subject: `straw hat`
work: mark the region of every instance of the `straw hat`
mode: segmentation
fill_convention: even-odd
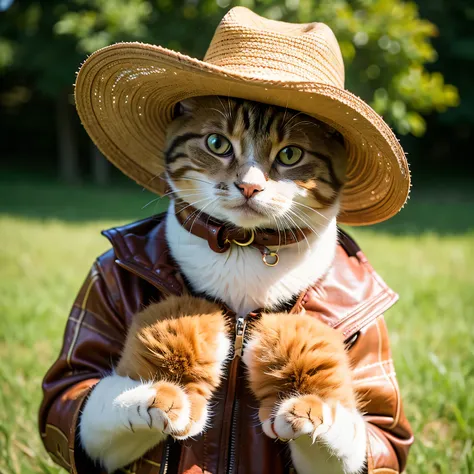
[[[367,225],[385,220],[397,213],[404,204],[409,194],[410,180],[409,170],[405,155],[394,134],[378,114],[359,98],[344,89],[344,66],[339,46],[331,29],[323,23],[293,24],[265,19],[241,6],[230,10],[219,25],[203,61],[158,46],[139,43],[121,43],[106,47],[92,54],[82,65],[76,80],[75,96],[78,113],[87,132],[104,155],[124,173],[146,188],[159,194],[163,193],[164,147],[166,127],[172,119],[175,103],[193,96],[216,95],[243,98],[297,110],[330,124],[344,136],[349,157],[348,180],[342,194],[340,222],[353,225]]]

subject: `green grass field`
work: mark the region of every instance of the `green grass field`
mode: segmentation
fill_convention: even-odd
[[[378,271],[401,296],[401,301],[385,316],[390,330],[395,363],[408,416],[416,433],[416,443],[412,449],[407,472],[411,474],[454,473],[474,474],[474,194],[457,189],[416,192],[405,210],[389,223],[368,229],[350,230]],[[43,451],[36,427],[37,408],[41,398],[41,378],[58,353],[69,308],[93,259],[109,245],[99,232],[103,228],[140,218],[158,211],[164,205],[160,200],[141,210],[153,197],[134,188],[102,190],[90,187],[68,188],[49,182],[36,183],[2,179],[0,183],[0,474],[59,473]]]

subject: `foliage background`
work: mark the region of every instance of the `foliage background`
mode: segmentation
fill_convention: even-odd
[[[0,145],[1,162],[9,166],[14,155],[16,165],[55,172],[61,160],[77,162],[72,172],[62,177],[72,181],[91,172],[91,154],[89,143],[70,105],[66,120],[61,105],[71,93],[75,73],[87,54],[113,42],[134,40],[158,44],[202,58],[217,23],[231,6],[244,5],[270,18],[297,22],[324,21],[332,27],[339,39],[346,64],[346,83],[348,88],[370,103],[390,124],[401,137],[406,150],[411,154],[415,173],[436,175],[440,172],[459,173],[466,165],[472,172],[474,165],[464,160],[445,160],[449,156],[460,156],[472,139],[474,122],[474,98],[468,72],[474,65],[474,7],[469,0],[289,0],[72,0],[51,0],[47,2],[16,0],[6,12],[0,13],[0,121],[2,137]],[[32,139],[35,144],[34,158],[30,152]],[[75,144],[67,148],[60,140]]]

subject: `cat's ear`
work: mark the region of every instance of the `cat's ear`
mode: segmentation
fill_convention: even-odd
[[[320,126],[323,130],[325,137],[336,141],[342,145],[344,145],[344,139],[343,135],[331,126],[323,122],[320,122]]]
[[[185,111],[185,109],[182,102],[177,102],[179,103],[175,104],[173,114],[173,118],[175,119],[179,117],[184,115]]]
[[[175,118],[188,114],[190,114],[195,111],[198,106],[198,98],[189,98],[183,100],[175,105],[174,114],[174,118]]]

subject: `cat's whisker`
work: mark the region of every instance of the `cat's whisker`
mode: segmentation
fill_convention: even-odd
[[[226,120],[228,120],[228,118],[223,111],[220,110],[216,108],[210,108],[210,110],[212,110],[218,113]]]
[[[206,195],[204,194],[206,193],[197,193],[195,194],[179,195],[175,197],[182,200],[184,200],[191,197],[194,198],[198,198]]]
[[[184,208],[180,208],[178,212],[182,212],[181,211],[186,209],[189,207],[193,206],[198,203],[203,202],[209,199],[212,199],[209,197],[207,198],[206,198],[192,202],[193,203],[188,203]],[[186,219],[183,223],[183,225],[186,224],[189,219],[194,213],[199,211],[200,210],[196,208]]]
[[[287,129],[290,131],[294,130],[295,128],[300,126],[303,125],[311,125],[316,127],[317,126],[315,123],[308,121],[299,121],[289,126],[287,124]]]
[[[199,217],[204,211],[204,209],[205,209],[212,204],[216,204],[218,202],[219,198],[215,198],[210,202],[205,205],[195,217],[190,229],[189,232],[192,233],[193,227]],[[207,220],[206,224],[209,223],[209,219],[210,219],[212,215],[212,211],[216,208],[214,207],[211,211],[207,213]],[[217,298],[215,298],[215,302],[217,302]],[[196,213],[194,212],[193,211],[192,215]]]
[[[293,229],[295,225],[295,222],[290,222],[285,215],[281,216],[280,217],[282,223],[282,228],[286,228],[290,231],[294,238],[297,244],[298,255],[300,252],[300,242],[296,237],[296,235]],[[286,246],[286,241],[285,244]]]
[[[195,202],[189,204],[183,208],[181,208],[175,213],[177,216],[178,212],[181,212],[189,207],[193,206],[198,203],[201,202],[211,199],[213,199],[209,197],[200,200],[194,201]],[[183,224],[184,225],[186,223],[187,219],[186,220]]]
[[[189,189],[191,190],[182,189],[178,189],[175,191],[176,190],[172,190],[162,195],[162,197],[169,196],[167,195],[182,193],[184,191],[189,191],[198,192],[196,191],[203,192],[196,189],[196,190]]]
[[[198,213],[194,219],[193,223],[191,225],[189,233],[192,234],[192,230],[194,225],[196,221],[199,217],[204,211],[208,206],[214,203],[218,200],[218,198],[214,198],[210,203],[208,203],[204,206],[202,208],[199,213]]]
[[[162,180],[166,181],[166,177],[165,179],[162,175],[162,173],[160,173],[155,175],[148,181],[147,185],[148,184],[149,184],[157,178],[161,179]],[[164,155],[163,149],[159,151]],[[167,175],[167,172],[164,173]]]
[[[279,240],[277,249],[277,253],[280,249],[281,245],[281,235],[279,225],[277,220],[277,216],[275,215],[272,216],[275,222],[275,224],[277,228],[278,236]]]
[[[142,210],[146,208],[151,204],[156,202],[162,198],[162,196],[160,196],[152,200],[143,206],[141,209]]]
[[[288,220],[289,219],[290,219],[293,226],[290,226],[288,227],[294,238],[297,243],[297,245],[298,255],[300,252],[300,241],[296,238],[296,234],[294,232],[292,227],[295,226],[297,226],[296,222],[288,216],[285,216],[284,214],[283,218]]]
[[[181,192],[181,190],[176,191],[172,190],[162,195],[161,197],[165,197],[170,195],[173,194],[177,194],[177,192]]]
[[[233,114],[232,107],[231,108],[231,103],[230,90],[231,86],[229,83],[229,94],[227,96],[228,111],[229,115],[229,119],[231,119]]]
[[[317,236],[320,236],[319,232],[315,229],[309,221],[310,221],[309,216],[302,211],[294,209],[294,210],[289,209],[288,211],[298,219],[307,227]]]
[[[293,209],[292,211],[297,215],[300,220],[301,220],[307,225],[319,236],[319,232],[315,231],[314,228],[315,227],[312,227],[313,222],[311,219],[311,218],[304,210],[300,209]],[[305,217],[311,224],[307,224],[309,223],[305,220],[304,221]]]
[[[178,192],[172,191],[171,191],[150,201],[141,208],[142,210],[146,208],[151,204],[160,200],[172,194],[176,194],[177,196],[175,197],[183,198],[187,198],[187,197],[203,195],[205,193],[201,192],[198,192],[186,194],[180,194],[178,197]]]
[[[184,220],[183,225],[184,227],[196,213],[199,212],[199,209],[196,209]]]
[[[212,185],[213,187],[214,183],[202,179],[190,177],[182,177],[177,180],[177,181],[184,180],[194,181],[198,182],[202,182],[206,184]]]
[[[212,211],[214,211],[215,207],[211,212],[208,213],[208,216],[206,221],[206,225],[210,224],[209,223],[209,221],[212,217]],[[218,198],[216,198],[215,202],[217,205],[218,201]],[[216,303],[218,299],[218,298],[216,296],[215,301]]]
[[[283,127],[288,128],[291,123],[294,119],[296,119],[299,115],[303,115],[303,112],[298,112],[289,118],[288,121],[283,124]]]
[[[286,218],[291,219],[295,224],[297,228],[303,235],[309,250],[311,249],[311,246],[306,236],[306,235],[301,228],[294,219],[293,220],[290,216],[286,215]],[[301,220],[317,235],[318,235],[317,232],[302,219],[293,211],[290,209],[289,209],[286,211],[294,215]]]
[[[182,194],[178,192],[174,194],[176,194],[175,198],[179,198],[181,199],[186,198],[192,196],[196,196],[201,195],[203,196],[207,194],[203,191],[199,191],[197,190],[190,193]],[[169,199],[173,199],[173,196],[172,198]]]
[[[309,224],[307,220],[306,220],[299,214],[294,211],[296,210],[293,210],[289,209],[288,211],[302,221],[318,238],[320,235],[320,233],[314,229],[314,227],[310,224]],[[300,211],[301,212],[302,212],[305,217],[309,219],[309,215],[308,217],[304,212]]]
[[[228,120],[231,118],[230,106],[228,110],[226,110],[226,108],[223,102],[222,101],[220,96],[217,96],[218,99],[221,105],[224,110],[224,117],[227,121]]]
[[[317,210],[311,207],[296,201],[293,201],[293,204],[300,206],[312,211],[317,214],[324,219],[329,222],[330,219],[323,214]]]
[[[287,101],[285,107],[284,113],[282,121],[282,125],[280,125],[280,127],[284,127],[286,117],[288,109],[289,97],[289,93],[287,96]]]

